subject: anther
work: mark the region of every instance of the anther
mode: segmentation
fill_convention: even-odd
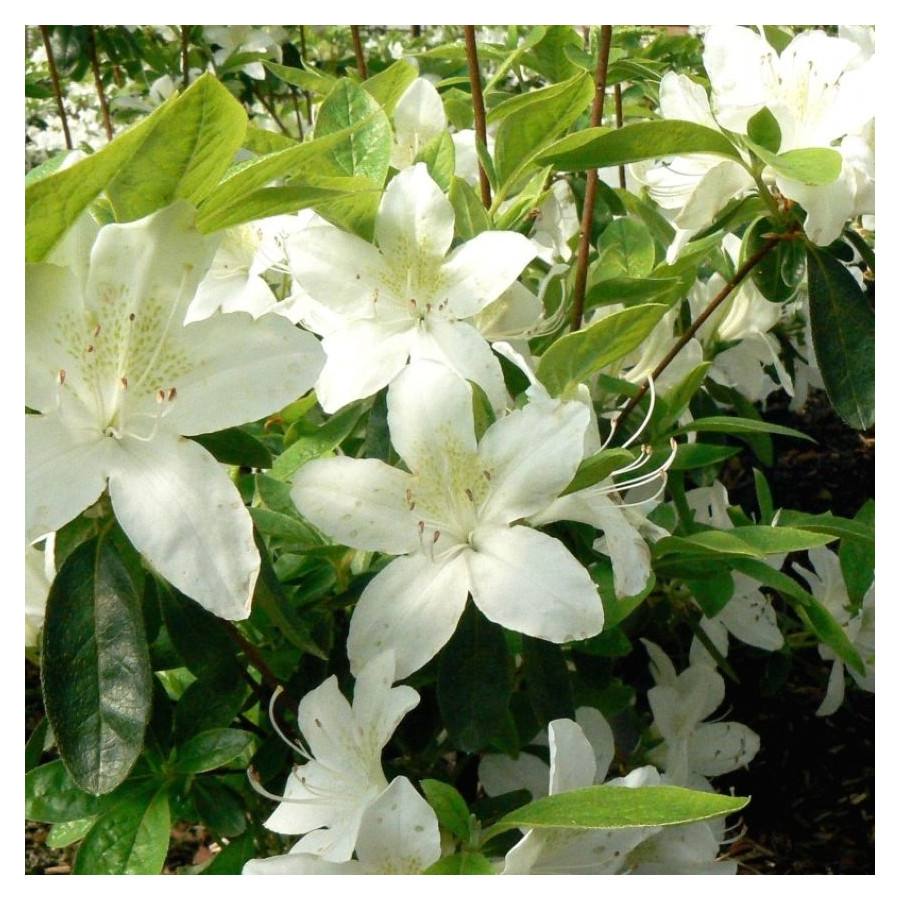
[[[98,336],[101,330],[101,325],[97,324],[93,331],[94,338]]]
[[[60,369],[57,376],[57,383],[61,386],[65,383],[66,375],[66,369]]]
[[[163,389],[159,389],[156,395],[157,403],[163,403],[166,398],[166,393]]]
[[[418,531],[421,536],[424,532],[425,526],[425,522],[420,520],[418,523]]]
[[[466,487],[465,491],[464,491],[470,502],[474,503],[474,498],[472,490]]]
[[[123,390],[127,390],[128,386],[128,381],[127,377],[123,376],[120,380],[120,383]]]
[[[172,387],[167,391],[166,398],[167,400],[172,401],[176,398],[177,392],[176,388]]]
[[[85,349],[87,353],[92,353],[94,350],[94,345],[92,344],[88,344]]]
[[[433,544],[434,544],[439,540],[441,533],[440,531],[436,529],[433,534],[432,543]]]
[[[318,718],[315,718],[314,721],[315,725],[320,728],[322,727],[322,723],[321,722]]]
[[[137,315],[133,312],[129,314],[129,321],[132,322],[135,320],[136,316]]]
[[[487,470],[483,470],[483,475],[487,481],[491,481],[491,473]]]

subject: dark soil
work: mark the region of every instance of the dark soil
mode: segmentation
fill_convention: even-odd
[[[856,689],[849,678],[845,703],[834,715],[821,719],[814,714],[823,697],[828,669],[818,658],[815,648],[795,654],[789,671],[775,670],[775,661],[783,659],[733,642],[730,660],[741,679],[742,690],[729,689],[732,706],[728,717],[750,725],[761,737],[761,751],[747,771],[729,775],[729,787],[753,800],[744,812],[740,835],[731,845],[729,855],[738,861],[740,874],[873,874],[875,870],[874,831],[874,696]],[[814,445],[790,439],[775,438],[775,466],[766,471],[776,507],[852,517],[867,498],[874,497],[874,433],[861,435],[844,426],[833,414],[824,395],[814,394],[802,415],[789,412],[786,402],[770,405],[767,420],[803,431],[818,442]],[[69,874],[74,853],[71,848],[51,849],[45,844],[49,826],[26,822],[26,874]],[[211,854],[209,837],[201,828],[174,829],[165,872],[173,875],[178,868],[200,862]],[[752,470],[759,463],[746,453],[724,473],[731,500],[751,510],[755,505]],[[37,668],[26,663],[26,736],[42,716]]]

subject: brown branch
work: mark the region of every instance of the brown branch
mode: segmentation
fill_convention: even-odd
[[[362,79],[366,80],[368,76],[366,63],[360,38],[359,25],[352,25],[350,26],[353,45],[357,64],[357,68]]]
[[[616,83],[614,87],[615,113],[616,128],[622,128],[623,124],[623,114],[622,91],[620,83]],[[619,179],[619,184],[621,189],[626,189],[625,165],[619,165],[618,169]]]
[[[108,140],[113,141],[113,130],[110,118],[109,108],[104,90],[97,51],[95,26],[91,25],[88,29],[88,48],[96,89],[101,110],[102,119]]]
[[[301,49],[301,58],[305,68],[307,57],[307,51],[305,35],[305,26],[299,25],[299,33]],[[307,121],[312,123],[312,105],[310,92],[304,89],[303,92],[306,102],[307,114]]]
[[[190,26],[180,25],[181,33],[181,53],[183,85],[186,89],[189,85],[190,78],[189,69],[189,44]]]
[[[470,25],[464,25],[465,42],[473,105],[476,139],[486,150],[487,143],[485,108],[480,75],[474,26]],[[491,190],[489,178],[479,158],[479,177],[481,197],[484,206],[489,209],[491,205]]]
[[[284,124],[276,112],[272,104],[267,101],[260,88],[258,82],[253,81],[253,92],[265,109],[284,135],[291,137],[290,131]]]
[[[716,310],[730,295],[759,262],[783,239],[784,235],[777,235],[769,238],[755,254],[748,258],[735,274],[680,337],[673,347],[654,369],[649,379],[642,386],[636,395],[629,401],[615,420],[615,428],[618,429],[644,396],[649,389],[650,379],[656,381],[662,373]]]
[[[221,624],[243,651],[252,665],[259,671],[263,681],[273,692],[282,687],[280,680],[273,673],[254,645],[244,637],[236,626],[227,620],[222,619]],[[287,691],[282,689],[283,696],[294,706],[298,705]]]
[[[573,304],[570,327],[572,331],[578,330],[582,324],[594,206],[598,176],[596,169],[589,169],[587,174],[581,225],[581,233],[578,250]],[[600,32],[595,89],[590,118],[590,127],[598,127],[602,121],[612,33],[612,25],[603,25]]]
[[[73,145],[63,102],[58,73],[53,54],[47,25],[39,25],[47,57],[53,92],[55,98],[67,149],[73,149]]]

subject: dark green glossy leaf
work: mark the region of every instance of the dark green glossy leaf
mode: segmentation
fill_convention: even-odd
[[[474,752],[484,748],[501,725],[509,703],[511,688],[509,670],[509,655],[503,629],[485,618],[473,604],[469,602],[458,624],[455,633],[441,653],[438,671],[437,694],[443,720],[454,745],[465,752]]]
[[[853,428],[864,429],[871,427],[875,419],[875,314],[865,294],[846,268],[825,251],[809,247],[807,256],[810,322],[816,357],[831,402],[842,419]]]
[[[45,715],[39,722],[32,732],[25,745],[25,772],[27,773],[39,765],[41,757],[43,754],[45,741],[49,730],[49,721]]]
[[[153,780],[142,784],[128,792],[97,819],[79,847],[72,874],[111,874],[154,875],[160,873],[167,854],[171,824],[166,787]]]
[[[553,720],[560,718],[574,719],[575,712],[566,660],[560,647],[556,644],[526,635],[522,637],[523,653],[523,670],[528,698],[539,724],[543,727]]]
[[[172,765],[173,771],[179,774],[195,774],[208,771],[222,766],[244,753],[253,744],[253,737],[247,732],[235,729],[219,728],[202,732],[193,736],[177,749]]]
[[[654,555],[663,556],[672,553],[686,553],[690,554],[708,552],[715,555],[729,555],[763,558],[771,554],[791,552],[824,545],[834,539],[831,535],[785,527],[757,526],[741,526],[728,531],[706,530],[684,537],[662,537],[654,546]]]
[[[89,832],[95,821],[92,817],[68,822],[59,823],[54,826],[48,835],[45,842],[48,847],[55,848],[64,848],[80,840]]]
[[[272,464],[271,453],[263,443],[242,429],[236,427],[215,433],[195,436],[191,438],[209,451],[218,461],[230,465],[237,465],[258,468],[269,468]]]
[[[841,568],[851,603],[860,605],[874,578],[875,550],[873,542],[844,539],[841,543],[840,556]],[[874,527],[875,515],[875,501],[870,499],[858,512],[854,521],[862,522]]]
[[[30,770],[25,777],[25,814],[27,818],[37,821],[53,823],[67,822],[93,817],[100,813],[108,803],[108,797],[97,797],[82,790],[70,776],[61,760],[57,760]]]
[[[696,443],[694,444],[680,444],[674,460],[670,466],[670,470],[683,471],[714,465],[732,457],[740,451],[739,446],[730,446]]]
[[[216,777],[207,777],[194,780],[192,787],[192,798],[203,824],[217,835],[232,837],[243,833],[247,826],[247,816],[244,804],[240,796]]]
[[[256,856],[253,834],[245,834],[232,841],[218,853],[209,866],[199,873],[202,875],[240,875],[245,863]]]
[[[552,165],[556,170],[573,171],[621,165],[647,159],[654,159],[693,153],[709,153],[740,161],[740,153],[722,132],[692,122],[677,120],[657,120],[630,124],[620,129],[602,128],[589,128],[562,139],[537,156],[536,162],[540,165]]]
[[[753,281],[766,299],[775,302],[783,302],[794,296],[806,273],[805,245],[801,240],[782,240],[759,261],[752,271]],[[741,251],[742,261],[750,257],[761,249],[768,238],[764,236],[779,232],[779,227],[769,219],[764,217],[756,220],[744,235]]]
[[[711,432],[738,435],[757,433],[776,434],[808,441],[815,443],[812,438],[796,430],[760,420],[749,419],[735,416],[709,416],[692,422],[673,431],[672,435],[686,434],[692,432]]]
[[[173,739],[176,744],[183,744],[190,738],[200,733],[215,729],[225,728],[231,724],[240,711],[246,696],[246,688],[243,683],[237,684],[233,690],[227,691],[219,689],[200,679],[189,684],[179,699],[174,711],[173,724]]]
[[[140,604],[133,585],[112,542],[95,538],[77,548],[67,559],[49,591],[43,637],[43,683],[45,707],[62,758],[73,778],[83,789],[98,795],[110,792],[125,779],[141,751],[152,702],[152,676]]]

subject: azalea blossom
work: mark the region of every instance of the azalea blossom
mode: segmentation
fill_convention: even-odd
[[[845,690],[845,668],[860,688],[871,693],[875,692],[875,591],[874,582],[867,591],[859,608],[855,610],[851,607],[838,556],[827,548],[819,547],[807,551],[813,572],[794,563],[794,568],[807,582],[812,593],[836,620],[861,657],[864,665],[864,673],[844,664],[831,647],[819,644],[820,657],[832,663],[825,697],[816,712],[819,717],[835,713],[843,702]]]
[[[55,562],[54,558],[55,534],[46,535],[44,549],[39,549],[33,545],[26,545],[25,554],[25,647],[36,646],[39,633],[43,625],[47,600],[51,584],[55,576]]]
[[[242,870],[245,875],[418,875],[439,859],[441,854],[440,831],[435,813],[407,779],[401,776],[394,779],[363,813],[356,841],[356,858],[341,862],[332,862],[318,855],[298,851],[299,844],[288,854],[247,862]]]
[[[295,281],[327,312],[319,317],[327,361],[315,388],[323,410],[332,412],[353,400],[369,396],[390,383],[412,359],[436,359],[483,387],[496,409],[504,408],[506,396],[501,369],[486,340],[473,325],[471,319],[509,288],[536,252],[526,237],[512,232],[484,232],[447,254],[453,238],[454,208],[429,175],[423,163],[400,171],[386,189],[375,223],[376,246],[332,226],[310,228],[288,242],[288,256]]]
[[[26,416],[26,540],[57,530],[108,491],[116,518],[137,550],[174,586],[220,616],[246,618],[260,564],[249,515],[228,473],[201,445],[184,437],[217,431],[261,418],[307,392],[321,367],[322,355],[316,340],[279,317],[266,317],[255,323],[244,313],[221,315],[185,326],[182,321],[216,247],[195,229],[193,208],[180,202],[137,222],[101,228],[87,260],[80,260],[71,239],[54,259],[72,261],[72,265],[32,264],[26,270],[26,405],[41,414]]]
[[[648,691],[648,700],[654,719],[654,725],[663,741],[648,754],[650,761],[659,766],[675,785],[710,790],[706,777],[721,775],[746,765],[753,759],[760,747],[759,737],[742,723],[717,721],[710,723],[705,721],[724,701],[725,687],[723,678],[713,667],[694,663],[678,675],[671,661],[661,648],[646,639],[642,640],[651,658],[651,671],[657,685]]]
[[[390,165],[398,169],[402,169],[413,164],[418,153],[428,144],[446,130],[446,117],[440,94],[427,78],[419,77],[413,81],[397,102],[393,115],[394,135],[394,142],[391,153]]]
[[[343,457],[309,462],[295,477],[292,497],[303,516],[338,542],[359,549],[399,555],[368,584],[352,614],[347,650],[354,672],[387,648],[396,651],[398,677],[406,677],[430,660],[453,634],[469,594],[486,617],[510,629],[558,643],[590,637],[602,630],[603,610],[597,590],[587,572],[559,541],[519,523],[551,503],[570,481],[580,461],[589,412],[582,403],[564,403],[552,409],[533,403],[496,421],[476,440],[470,387],[442,364],[422,361],[409,366],[392,384],[387,398],[390,439],[410,471],[393,468],[376,459],[355,460]]]
[[[342,862],[350,859],[357,844],[365,815],[388,788],[381,761],[381,754],[403,717],[419,703],[419,694],[407,685],[394,686],[395,666],[393,653],[386,652],[370,660],[358,672],[352,706],[340,691],[334,674],[299,701],[298,724],[304,740],[288,743],[308,761],[294,769],[288,777],[279,805],[264,824],[277,833],[306,835],[292,848],[291,854],[310,854],[330,862]],[[378,845],[378,813],[369,827],[368,846]],[[421,810],[413,807],[412,816],[422,817]],[[261,863],[277,868],[285,863]],[[392,799],[397,803],[396,792],[404,789],[396,787]]]

